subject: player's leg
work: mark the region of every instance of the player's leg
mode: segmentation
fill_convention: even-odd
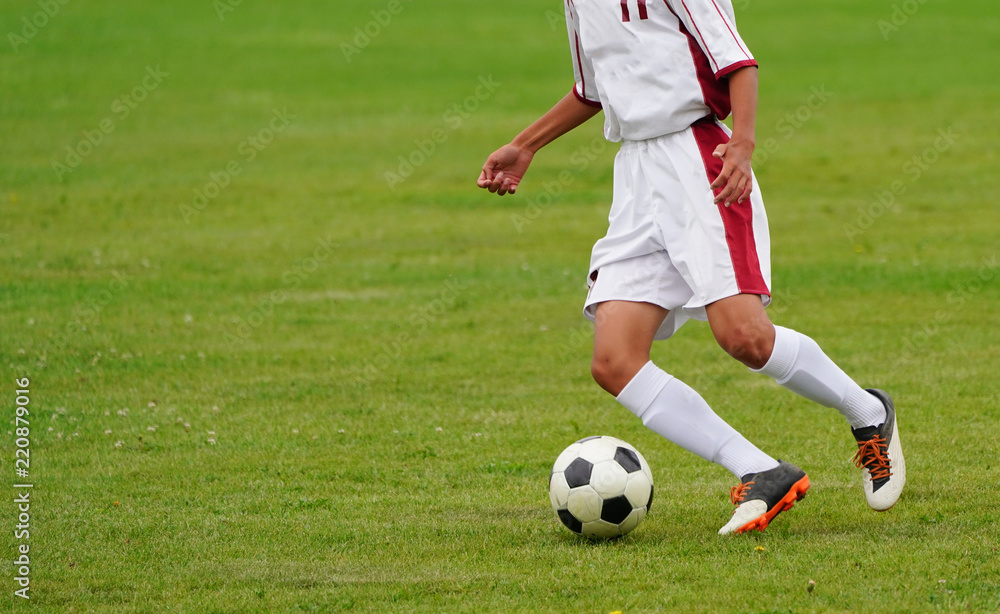
[[[824,406],[835,408],[848,420],[859,447],[857,465],[864,468],[866,497],[871,508],[882,511],[896,503],[905,481],[905,468],[892,401],[884,392],[864,390],[831,360],[811,338],[793,330],[772,325],[758,296],[743,294],[717,301],[706,308],[712,331],[720,345],[731,355],[755,371],[770,376],[787,389]]]
[[[721,465],[739,477],[772,469],[778,466],[778,461],[758,449],[718,416],[698,393],[684,383],[665,372],[650,361],[650,348],[657,330],[668,313],[666,309],[650,303],[623,301],[608,301],[597,304],[592,371],[595,380],[623,405],[642,420],[645,426],[678,445],[707,460]]]
[[[741,485],[733,489],[732,500],[738,506],[729,522],[720,530],[719,534],[740,533],[754,529],[763,531],[775,515],[792,507],[793,503],[804,496],[810,482],[803,471],[787,462],[777,461],[757,448],[716,414],[700,395],[686,384],[664,372],[649,359],[650,347],[656,333],[669,311],[649,302],[607,301],[598,304],[595,319],[595,341],[592,373],[596,381],[623,405],[639,417],[648,428],[698,456],[727,468],[741,480]]]
[[[649,361],[651,340],[668,338],[689,317],[705,318],[702,306],[740,286],[739,279],[719,275],[713,257],[706,257],[706,246],[714,240],[713,252],[726,259],[734,252],[727,242],[730,231],[766,231],[766,216],[739,215],[728,222],[715,212],[706,178],[698,181],[703,158],[712,159],[711,151],[701,152],[701,140],[688,131],[640,143],[624,143],[616,159],[614,196],[607,235],[596,243],[591,257],[591,289],[584,312],[596,324],[593,372],[598,382],[655,432],[703,458],[728,468],[746,486],[755,481],[760,485],[751,491],[735,488],[731,498],[741,504],[721,533],[741,532],[753,528],[764,529],[775,514],[787,508],[808,489],[808,479],[801,470],[766,455],[718,417],[699,394]],[[753,240],[742,244],[747,270],[757,265],[759,285],[765,293],[769,260],[765,252],[753,259]],[[709,202],[702,202],[693,195],[707,195]]]
[[[827,357],[811,338],[789,329],[773,326],[758,295],[742,294],[717,301],[706,308],[711,328],[718,343],[732,356],[752,369],[775,378],[780,384],[801,395],[825,406],[836,408],[845,416],[855,429],[882,423],[887,415],[883,404],[875,397],[861,388]]]
[[[615,300],[599,303],[596,307],[594,330],[594,348],[591,371],[596,382],[609,393],[617,397],[626,386],[650,359],[650,351],[655,335],[668,313],[663,307],[647,302]]]

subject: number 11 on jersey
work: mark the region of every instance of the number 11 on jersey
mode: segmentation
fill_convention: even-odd
[[[635,0],[638,5],[638,11],[639,19],[642,20],[648,19],[648,15],[646,3],[646,0]],[[624,23],[630,22],[629,0],[621,0],[622,20]]]

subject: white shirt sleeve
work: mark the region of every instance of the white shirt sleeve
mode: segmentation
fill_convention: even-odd
[[[667,0],[669,5],[708,58],[712,69],[717,79],[725,76],[739,68],[746,66],[756,66],[757,63],[741,38],[735,25],[734,9],[730,0]]]
[[[589,59],[582,52],[579,36],[579,20],[572,0],[565,0],[565,10],[569,41],[574,70],[575,84],[573,92],[580,101],[591,106],[602,107],[597,89],[593,66]]]

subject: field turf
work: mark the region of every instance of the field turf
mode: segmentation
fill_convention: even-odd
[[[998,419],[998,158],[1000,86],[992,61],[1000,18],[994,2],[736,0],[741,32],[762,65],[756,170],[768,205],[773,248],[774,321],[809,334],[862,385],[883,387],[895,395],[909,472],[904,497],[888,514],[866,509],[847,425],[837,413],[802,400],[724,356],[704,324],[692,323],[653,353],[659,365],[699,389],[720,414],[771,454],[806,468],[814,485],[808,496],[762,534],[720,539],[734,477],[658,438],[590,381],[591,328],[580,315],[590,247],[606,227],[614,146],[601,141],[599,118],[540,153],[517,195],[500,199],[474,187],[482,160],[569,90],[572,74],[560,2],[516,0],[500,4],[451,0],[72,2],[12,0],[0,5],[0,338],[4,419],[0,559],[14,561],[30,545],[30,602],[16,596],[18,565],[4,566],[1,601],[17,612],[915,612],[1000,610]],[[550,464],[567,444],[594,433],[622,437],[644,452],[658,488],[650,516],[632,535],[611,543],[582,543],[559,525],[546,500]],[[29,474],[15,475],[17,378],[29,378]],[[30,538],[16,538],[18,485],[30,480]]]

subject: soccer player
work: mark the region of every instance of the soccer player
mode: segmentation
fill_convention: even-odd
[[[802,470],[759,449],[719,417],[697,392],[649,361],[652,341],[669,338],[688,318],[707,320],[718,344],[734,358],[790,390],[841,413],[849,423],[858,446],[855,462],[862,469],[867,505],[880,512],[894,506],[905,483],[905,469],[893,401],[883,390],[863,390],[806,335],[772,324],[764,309],[770,301],[770,260],[768,227],[759,188],[751,171],[758,86],[757,63],[737,31],[731,0],[564,0],[575,79],[573,90],[508,144],[489,155],[477,185],[499,195],[514,194],[538,149],[604,111],[604,135],[609,141],[622,143],[614,164],[614,184],[608,233],[593,246],[584,315],[595,323],[592,373],[597,383],[657,433],[688,450],[731,471],[741,482],[730,492],[736,510],[719,534],[764,530],[775,516],[806,494],[810,480]],[[732,113],[732,132],[720,122]]]

